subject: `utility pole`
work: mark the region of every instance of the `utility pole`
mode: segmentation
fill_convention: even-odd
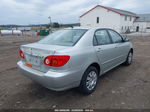
[[[50,24],[49,31],[52,32],[52,26],[51,17],[50,16],[48,17],[50,21]]]
[[[50,28],[52,24],[51,23],[51,17],[50,16],[48,17],[50,21]]]

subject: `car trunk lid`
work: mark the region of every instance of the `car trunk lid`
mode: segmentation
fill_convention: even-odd
[[[63,49],[64,49],[68,48],[65,46],[49,45],[45,44],[33,43],[31,44],[23,45],[21,46],[21,50],[22,50],[25,56],[25,59],[23,59],[24,64],[27,65],[27,66],[42,72],[47,72],[51,67],[44,65],[44,62],[43,64],[45,57],[52,55],[54,55],[56,51]],[[29,64],[33,66],[28,66]]]

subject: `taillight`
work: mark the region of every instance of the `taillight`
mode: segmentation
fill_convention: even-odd
[[[63,66],[64,65],[69,61],[70,57],[71,56],[47,56],[44,60],[44,64],[48,66],[59,67]]]
[[[22,50],[19,51],[20,57],[24,59],[25,57],[22,51]]]

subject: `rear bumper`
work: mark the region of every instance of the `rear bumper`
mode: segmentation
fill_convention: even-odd
[[[71,88],[79,86],[81,78],[82,78],[81,72],[79,71],[68,71],[62,72],[54,71],[50,71],[46,72],[46,73],[35,70],[26,66],[21,62],[23,61],[19,61],[17,64],[17,65],[19,69],[23,74],[24,75],[31,78],[33,80],[34,80],[42,85],[47,88],[53,90],[57,91],[61,91]]]

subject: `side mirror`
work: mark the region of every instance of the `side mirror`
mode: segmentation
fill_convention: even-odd
[[[123,37],[123,42],[129,42],[129,39],[125,37]]]

